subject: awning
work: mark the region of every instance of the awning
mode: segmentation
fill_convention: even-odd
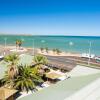
[[[3,87],[1,87],[0,90],[0,100],[5,100],[16,94],[18,91],[18,90],[11,89]]]
[[[54,72],[50,72],[46,74],[46,77],[53,80],[57,79],[63,75],[58,74]]]

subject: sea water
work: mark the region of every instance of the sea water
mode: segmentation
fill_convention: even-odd
[[[96,37],[84,36],[25,36],[19,35],[21,36],[15,35],[0,35],[0,45],[5,45],[5,41],[7,45],[15,45],[15,42],[17,39],[21,39],[23,41],[22,46],[27,47],[32,47],[39,48],[44,47],[42,48],[48,47],[50,49],[56,48],[61,50],[62,51],[70,52],[75,53],[89,53],[89,48],[90,50],[90,52],[93,54],[100,56],[100,37]]]

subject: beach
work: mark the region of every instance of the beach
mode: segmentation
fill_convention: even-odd
[[[99,58],[100,54],[100,48],[99,44],[100,40],[100,37],[89,37],[73,36],[33,36],[11,35],[1,35],[0,38],[0,56],[4,56],[6,53],[6,55],[10,54],[14,52],[17,52],[19,54],[30,54],[28,55],[41,54],[47,56],[61,57],[65,57],[69,58],[66,60],[71,59],[72,61],[76,61],[78,63],[82,62],[82,64],[87,64],[88,60],[89,61],[89,57],[85,58],[83,57],[82,59],[82,54],[88,54],[89,56],[89,53],[94,55],[94,58],[92,59],[90,59],[90,62],[93,62],[91,66],[96,64],[98,67],[100,63],[99,61],[97,62],[95,58],[95,57]],[[18,39],[22,40],[22,44],[20,48],[21,49],[16,49],[16,40]],[[60,51],[59,53],[55,52],[54,49]],[[90,45],[90,40],[91,42],[91,48]],[[5,39],[6,36],[6,41],[4,41]],[[43,49],[41,52],[41,48]],[[46,50],[47,48],[47,52]]]
[[[22,50],[16,50],[16,46],[6,46],[6,49],[4,46],[0,45],[0,48],[3,48],[1,49],[0,50],[1,54],[4,52],[17,52],[24,53],[30,51],[34,52],[33,51],[34,49],[36,53],[44,55],[53,56],[74,56],[81,57],[81,54],[77,53],[63,52],[62,52],[58,54],[55,53],[51,50],[48,51],[48,54],[46,51],[42,52],[41,51],[39,48],[35,48],[35,49],[27,47],[22,47],[21,46]]]
[[[36,49],[38,53],[45,55],[52,56],[74,56],[81,57],[81,54],[77,53],[66,52],[62,52],[58,54],[53,52],[52,50],[49,50],[48,53],[46,51],[42,52],[41,51],[41,50],[37,48],[38,49]]]
[[[33,36],[15,35],[0,35],[0,45],[6,46],[5,45],[5,37],[6,39],[6,45],[9,46],[15,46],[15,42],[17,39],[21,39],[23,41],[22,45],[23,47],[32,48],[42,48],[40,47],[44,48],[48,47],[48,49],[53,50],[51,49],[56,49],[56,48],[62,51],[63,52],[73,53],[80,54],[85,53],[89,53],[89,44],[91,41],[91,54],[96,54],[94,55],[100,56],[100,37],[97,37],[93,36],[95,37],[91,36],[93,37],[86,36],[80,37],[82,36],[34,36],[33,34]]]

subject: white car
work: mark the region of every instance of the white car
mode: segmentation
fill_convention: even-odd
[[[95,58],[95,55],[94,54],[82,53],[81,57],[88,58]]]

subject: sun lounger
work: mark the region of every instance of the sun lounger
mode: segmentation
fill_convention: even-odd
[[[45,83],[44,83],[40,86],[45,87],[49,87],[49,84]]]
[[[60,80],[61,80],[61,81],[66,79],[66,76],[62,76],[62,77],[57,78]]]
[[[0,56],[0,60],[3,60],[4,56]]]

